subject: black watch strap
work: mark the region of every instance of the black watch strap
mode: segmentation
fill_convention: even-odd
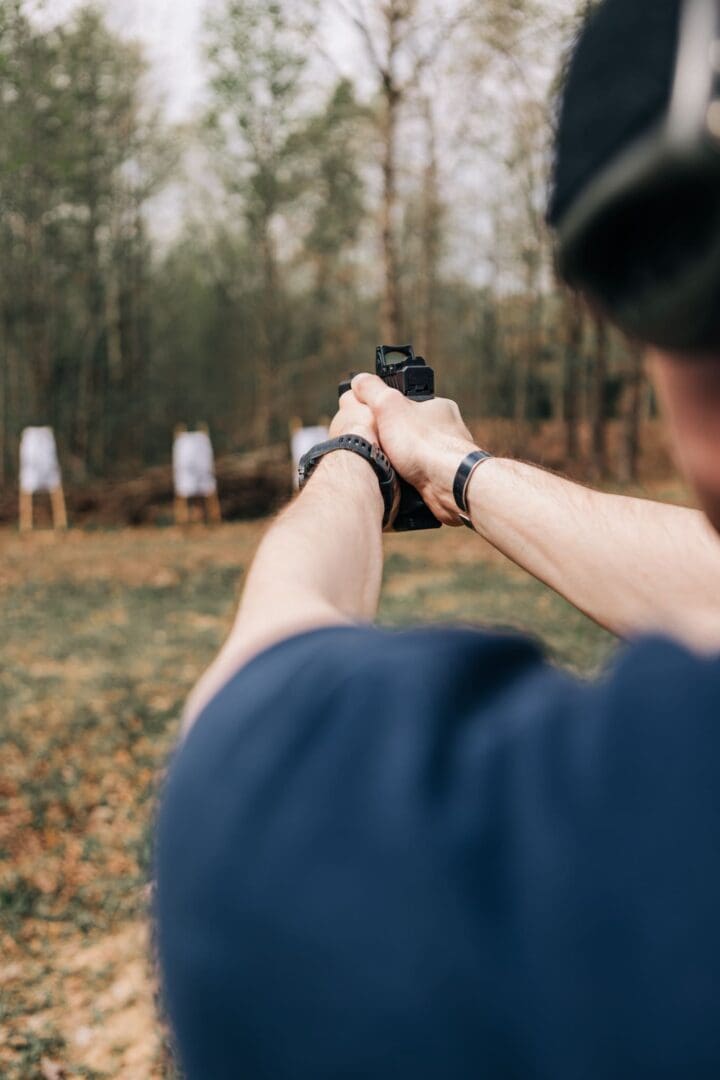
[[[456,474],[453,489],[454,499],[460,511],[461,520],[468,528],[473,529],[467,498],[468,489],[472,477],[477,468],[486,461],[494,456],[486,451],[478,450],[469,454],[461,463]]]
[[[383,529],[389,526],[398,507],[400,490],[396,474],[389,460],[379,447],[359,436],[349,434],[335,438],[317,445],[304,455],[299,464],[299,484],[301,489],[306,485],[321,460],[329,454],[343,450],[355,453],[368,462],[378,479],[385,509],[383,524]]]

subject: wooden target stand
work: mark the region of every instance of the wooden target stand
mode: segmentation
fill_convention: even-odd
[[[206,520],[208,524],[222,524],[222,512],[218,494],[216,493],[200,498],[204,504]],[[191,523],[191,499],[180,496],[175,496],[174,507],[174,517],[177,525],[186,525]]]
[[[66,501],[63,487],[59,486],[49,492],[52,513],[53,527],[56,531],[62,531],[68,528]],[[34,494],[21,489],[19,497],[19,530],[23,533],[32,532],[34,528]]]
[[[207,524],[214,525],[222,524],[222,511],[217,486],[215,491],[206,496],[198,496],[197,500],[203,502],[205,520]],[[183,526],[191,524],[191,499],[176,494],[174,500],[174,517],[176,525]],[[174,435],[176,440],[181,435],[187,433],[188,429],[185,424],[180,424],[175,427]],[[209,436],[209,425],[202,423],[197,425],[197,431]]]

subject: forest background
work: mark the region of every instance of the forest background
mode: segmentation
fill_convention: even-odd
[[[4,1079],[83,1077],[87,1080],[169,1080],[178,1076],[167,1040],[150,928],[153,833],[157,799],[188,694],[225,639],[235,614],[237,593],[266,524],[262,520],[205,527],[118,529],[116,525],[172,522],[171,442],[176,424],[208,422],[216,446],[224,517],[262,517],[290,495],[287,429],[293,416],[312,423],[334,411],[339,378],[372,365],[376,344],[413,342],[437,370],[439,392],[456,397],[478,438],[496,452],[510,452],[622,490],[682,502],[688,493],[671,478],[640,356],[557,286],[545,216],[556,87],[585,2],[578,0],[103,0],[0,0],[0,902],[0,1076]],[[609,635],[464,529],[387,537],[381,625],[449,624],[513,627],[541,638],[553,661],[589,678],[602,669],[617,646]],[[57,435],[75,530],[16,535],[17,458],[20,432],[28,424],[51,424]],[[196,28],[173,71],[161,70],[159,40],[173,41],[191,9]]]
[[[16,487],[19,432],[29,423],[54,426],[70,484],[135,476],[167,459],[176,423],[208,422],[219,453],[246,451],[283,441],[292,417],[311,423],[333,412],[339,377],[372,366],[375,344],[412,341],[437,370],[440,392],[456,398],[472,421],[503,420],[510,451],[524,455],[538,425],[554,423],[556,464],[582,475],[636,480],[643,428],[654,407],[638,355],[556,286],[550,240],[544,222],[556,88],[569,43],[587,1],[548,0],[207,0],[196,51],[203,80],[188,115],[178,124],[159,93],[144,47],[99,5],[76,4],[59,18],[57,1],[1,0],[0,25],[0,489]]]

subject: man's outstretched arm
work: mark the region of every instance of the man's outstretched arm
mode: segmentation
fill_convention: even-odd
[[[491,459],[475,471],[467,494],[474,529],[504,554],[602,625],[621,636],[652,632],[667,633],[697,648],[714,650],[720,647],[720,543],[701,512],[596,492],[533,467],[511,460]],[[457,467],[467,453],[477,448],[454,403],[441,400],[420,404],[409,402],[374,376],[362,375],[353,384],[356,397],[373,410],[382,447],[400,473],[417,487],[440,520],[457,526],[460,517],[451,491]]]
[[[469,501],[473,525],[490,543],[602,625],[622,637],[655,632],[666,633],[696,648],[716,650],[720,645],[720,545],[703,514],[698,511],[594,491],[520,462],[492,459],[486,474],[477,471],[470,484]]]
[[[249,573],[235,625],[219,656],[194,690],[186,708],[185,727],[186,732],[209,702],[240,669],[261,652],[286,638],[319,628],[373,620],[377,612],[382,576],[382,533],[383,503],[378,481],[371,467],[360,456],[341,450],[324,458],[303,493],[277,520],[263,540]],[[370,411],[346,394],[330,434],[356,434],[374,443],[379,440]]]

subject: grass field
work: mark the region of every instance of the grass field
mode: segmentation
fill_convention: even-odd
[[[153,808],[186,694],[228,630],[242,577],[263,527],[239,524],[210,532],[203,529],[71,534],[58,538],[42,533],[24,541],[10,531],[0,532],[0,1066],[2,1080],[32,1080],[36,1077],[108,1077],[141,1080],[174,1075],[157,1006],[148,913]],[[518,627],[541,636],[556,661],[587,675],[597,671],[614,648],[614,641],[557,598],[499,558],[465,530],[390,540],[381,620],[388,625],[455,621]]]

